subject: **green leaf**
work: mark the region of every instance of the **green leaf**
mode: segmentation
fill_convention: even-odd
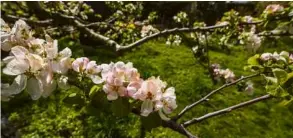
[[[108,100],[107,99],[106,94],[103,92],[96,92],[93,96],[92,94],[91,100],[91,102],[90,100],[92,106],[94,106],[94,107],[99,109],[100,110],[105,110],[103,109],[108,110],[109,110],[110,105]]]
[[[89,97],[92,99],[95,95],[100,89],[100,86],[99,85],[95,85],[91,87],[93,88],[90,89]]]
[[[257,54],[249,58],[247,62],[248,62],[249,65],[259,65],[259,61],[258,60],[260,56],[261,55]]]
[[[278,86],[275,88],[276,89],[269,92],[269,93],[274,96],[279,97],[285,97],[289,95],[289,93],[284,89],[280,86]]]
[[[71,98],[76,96],[78,94],[74,93],[72,93],[68,95],[68,97],[72,97]]]
[[[291,96],[291,99],[287,100],[283,100],[283,101],[278,104],[282,106],[287,106],[291,104],[293,104],[293,98]]]
[[[131,108],[132,108],[130,103],[129,103],[128,99],[124,98],[118,98],[118,99],[112,102],[111,105],[111,109],[114,114],[115,115],[121,117],[126,116],[131,112]]]
[[[287,72],[285,70],[279,69],[278,68],[276,69],[271,70],[273,71],[274,75],[277,79],[279,84],[280,84],[285,81],[287,80]]]
[[[84,101],[84,97],[81,95],[76,93],[72,93],[70,94],[63,99],[62,101],[67,104],[74,105],[72,104],[83,105],[85,104]]]
[[[288,93],[292,95],[293,95],[293,72],[289,73],[288,74],[287,79],[282,85],[282,87],[286,90],[287,90]]]
[[[162,125],[162,121],[159,115],[158,116],[158,112],[154,112],[150,114],[146,117],[142,116],[141,117],[141,122],[144,128],[148,131],[150,131],[154,128],[158,127]]]
[[[95,107],[90,104],[84,107],[84,111],[88,114],[93,116],[97,116],[101,113],[101,109]]]
[[[265,78],[267,82],[267,84],[272,84],[270,83],[277,84],[278,81],[277,78],[273,77],[271,77],[263,75],[264,79]]]

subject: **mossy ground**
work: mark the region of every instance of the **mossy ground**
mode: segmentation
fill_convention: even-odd
[[[31,101],[26,93],[19,95],[9,103],[2,103],[2,113],[9,114],[9,120],[19,131],[22,137],[122,137],[139,137],[140,133],[140,121],[139,117],[132,115],[121,118],[113,116],[111,113],[99,113],[95,116],[88,116],[81,115],[79,108],[64,105],[61,100],[66,92],[62,91],[57,91],[47,99],[42,99],[38,101]],[[206,68],[201,65],[193,56],[191,50],[187,47],[183,45],[177,46],[166,46],[163,41],[155,41],[146,43],[138,48],[132,50],[121,55],[114,54],[110,52],[106,53],[98,49],[90,50],[83,49],[77,44],[71,44],[66,40],[60,40],[60,47],[71,46],[76,56],[86,55],[100,63],[120,60],[126,62],[133,62],[134,66],[139,70],[143,78],[151,76],[158,76],[176,89],[178,108],[173,112],[176,114],[187,105],[199,99],[212,90],[220,86],[221,83],[214,85]],[[293,137],[293,117],[292,106],[281,106],[278,99],[258,103],[230,113],[212,118],[191,126],[188,128],[192,133],[197,135],[202,138],[216,138],[220,137],[231,138],[262,138],[266,137],[275,138],[288,138]],[[184,116],[180,121],[185,121],[194,117],[197,117],[216,110],[221,109],[258,96],[265,94],[262,83],[255,83],[256,90],[254,94],[250,96],[237,91],[235,87],[226,89],[211,97],[209,101],[197,106]],[[240,47],[235,47],[230,54],[217,51],[209,51],[210,59],[211,63],[218,63],[224,68],[228,68],[234,71],[237,77],[251,73],[243,71],[243,68],[249,55]],[[159,127],[154,129],[150,132],[146,132],[146,137],[183,137],[183,136],[166,128]],[[272,47],[266,48],[266,51],[292,50],[292,47],[280,43],[281,47]]]

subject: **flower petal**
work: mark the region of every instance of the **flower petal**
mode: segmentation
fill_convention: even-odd
[[[43,91],[42,95],[45,99],[47,97],[56,89],[57,85],[56,81],[54,80],[53,79],[50,83],[44,84],[43,85]]]
[[[141,106],[141,115],[144,116],[148,116],[153,110],[153,104],[151,100],[148,99],[144,101]]]
[[[100,84],[104,82],[102,78],[100,76],[96,75],[90,75],[90,77],[93,82],[93,83],[98,84]]]
[[[175,88],[174,87],[170,87],[163,93],[163,97],[168,97],[169,98],[176,99],[175,90]]]
[[[25,59],[27,54],[30,52],[25,48],[21,46],[16,46],[12,48],[11,47],[11,52],[16,58]]]
[[[107,96],[107,99],[111,101],[114,100],[118,99],[118,94],[115,92],[109,92]]]
[[[18,75],[23,73],[29,69],[29,66],[25,60],[19,59],[20,60],[16,59],[14,59],[10,61],[3,70],[3,73],[7,75]]]
[[[61,56],[62,57],[71,57],[72,56],[72,52],[70,48],[66,47],[66,48],[59,52],[59,53]]]
[[[30,54],[27,56],[30,66],[30,70],[34,72],[40,70],[43,66],[44,62],[41,56],[34,54]]]
[[[160,119],[167,121],[171,119],[169,118],[164,114],[162,110],[158,110],[160,111],[158,112],[160,117],[162,118]]]
[[[29,79],[28,78],[27,86],[27,90],[33,100],[36,100],[40,98],[43,92],[42,87],[43,87],[40,81],[40,80],[37,79],[33,77]]]

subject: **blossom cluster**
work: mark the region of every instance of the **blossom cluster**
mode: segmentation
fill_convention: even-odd
[[[167,40],[166,43],[166,45],[174,45],[179,46],[182,40],[182,38],[178,35],[170,35]]]
[[[157,110],[162,118],[167,120],[166,114],[170,114],[177,106],[176,101],[175,88],[171,87],[167,88],[167,83],[162,81],[159,77],[152,77],[146,80],[143,80],[137,70],[131,62],[125,63],[120,61],[115,63],[97,65],[95,61],[91,61],[86,57],[82,57],[74,59],[71,58],[72,53],[70,49],[66,48],[59,52],[57,40],[54,40],[47,35],[45,40],[33,37],[32,32],[27,24],[23,20],[18,20],[12,29],[6,26],[1,32],[1,49],[5,51],[9,52],[9,56],[5,57],[1,62],[4,63],[3,74],[10,76],[16,76],[12,84],[5,83],[1,83],[1,100],[7,101],[16,94],[20,93],[26,88],[32,99],[36,100],[42,97],[47,97],[55,90],[57,86],[63,89],[67,89],[68,73],[69,70],[77,75],[91,79],[94,84],[103,84],[103,90],[107,95],[107,99],[111,101],[119,98],[120,97],[130,98],[142,102],[141,109],[141,115],[146,116]],[[0,23],[5,23],[2,19]]]
[[[180,11],[182,12],[180,12],[175,16],[173,16],[173,20],[177,23],[180,23],[184,25],[188,25],[188,21],[189,21],[187,17],[187,13]]]
[[[225,82],[233,82],[235,79],[235,74],[229,69],[222,69],[221,70],[220,65],[216,64],[213,64],[212,67],[213,71],[213,75],[216,80],[218,80],[222,78],[223,78],[227,81]]]
[[[260,60],[265,62],[272,61],[282,61],[286,63],[291,63],[293,61],[293,57],[292,53],[290,56],[288,52],[284,51],[283,51],[278,54],[277,52],[271,53],[264,53],[260,56]]]
[[[2,61],[6,66],[3,69],[3,73],[10,76],[16,76],[13,83],[11,85],[7,84],[2,84],[1,91],[2,89],[1,98],[3,100],[8,100],[16,94],[22,91],[26,88],[32,99],[36,100],[41,97],[47,97],[55,90],[57,83],[62,87],[67,79],[63,77],[61,80],[54,80],[53,73],[64,74],[71,68],[70,62],[71,51],[68,47],[64,49],[58,53],[58,48],[57,41],[52,39],[47,34],[45,39],[34,38],[29,26],[22,20],[18,20],[15,24],[12,29],[8,29],[8,24],[5,30],[1,30],[1,50],[9,52],[9,56],[5,57]],[[5,23],[1,18],[1,23],[5,24]]]
[[[142,101],[141,110],[141,116],[148,116],[151,112],[155,111],[159,111],[160,115],[163,119],[167,119],[164,114],[168,114],[172,112],[177,106],[176,101],[175,88],[171,87],[167,88],[167,83],[162,81],[159,77],[152,77],[146,80],[142,79],[136,68],[134,68],[131,62],[126,63],[120,62],[115,63],[105,64],[101,64],[101,72],[102,78],[105,82],[103,86],[103,90],[107,95],[108,100],[115,100],[119,97],[128,97],[133,99]]]
[[[250,30],[250,32],[244,32],[239,36],[240,42],[241,44],[245,44],[247,50],[251,51],[255,53],[260,47],[262,42],[262,38],[258,36],[255,32],[256,32],[256,27],[257,26],[253,25]]]
[[[159,30],[155,28],[151,25],[144,25],[141,30],[141,37],[145,37],[154,33],[157,33],[158,31]]]

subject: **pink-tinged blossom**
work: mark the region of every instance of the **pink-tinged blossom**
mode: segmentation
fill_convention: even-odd
[[[151,25],[146,25],[142,27],[141,32],[141,37],[145,37],[152,34],[153,33],[155,33],[159,31],[156,29]]]
[[[72,65],[72,69],[77,72],[81,72],[80,73],[84,71],[85,71],[86,68],[88,63],[89,63],[89,59],[85,57],[80,57],[82,58],[78,58],[73,61]]]
[[[170,114],[173,110],[177,108],[176,100],[175,89],[174,87],[171,87],[167,89],[166,90],[162,95],[161,99],[157,102],[156,103],[156,108],[157,110],[162,109],[163,113],[168,114]]]
[[[164,83],[158,78],[152,77],[142,82],[141,88],[133,95],[134,100],[135,99],[138,99],[142,101],[146,101],[144,100],[148,99],[152,101],[157,101],[161,99],[162,93],[163,88],[164,90],[165,85],[163,85]]]
[[[108,97],[109,100],[115,100],[120,96],[132,96],[139,87],[140,83],[140,77],[138,72],[137,69],[133,68],[133,66],[130,62],[126,64],[122,62],[119,62],[115,63],[111,63],[107,65],[103,63],[100,67],[102,70],[102,78],[105,82],[103,88]]]
[[[60,73],[58,74],[63,74],[67,73],[68,69],[72,68],[71,67],[71,61],[70,56],[71,58],[72,53],[70,49],[66,47],[66,48],[59,52],[54,58],[51,63],[52,68],[53,72]]]
[[[219,79],[221,77],[225,79],[227,83],[228,82],[233,82],[235,79],[235,74],[229,69],[224,69],[226,70],[222,69],[216,68],[212,71],[214,71],[214,75],[215,79]]]
[[[266,13],[271,14],[276,12],[280,12],[284,11],[284,7],[278,4],[270,4],[272,5],[268,5],[264,11],[264,13]]]
[[[235,77],[235,75],[231,70],[227,69],[225,70],[224,70],[222,74],[223,74],[224,78],[229,82],[230,82],[234,81]]]
[[[166,87],[166,83],[160,80],[160,78],[151,77],[143,82],[142,83],[141,87],[137,92],[133,94],[133,98],[136,99],[143,101],[143,103],[141,107],[141,115],[143,116],[147,116],[154,110],[155,106],[154,102],[155,103],[159,103],[160,99],[161,100],[164,88]]]
[[[263,61],[267,61],[271,59],[272,58],[272,54],[270,53],[263,53],[260,57],[261,60]]]
[[[287,63],[288,62],[289,54],[288,52],[284,51],[283,51],[279,54],[276,52],[272,53],[274,54],[270,53],[263,53],[260,57],[261,60],[264,61],[272,60],[275,61],[282,61]]]
[[[96,64],[96,61],[91,61],[87,64],[85,72],[89,78],[92,78],[90,79],[94,82],[93,83],[97,84],[101,84],[103,81],[104,80],[100,77],[100,73],[102,69],[102,68]]]
[[[128,86],[127,87],[127,96],[132,97],[133,97],[133,96],[140,88],[143,81],[141,78],[139,81],[134,81],[130,82]]]

